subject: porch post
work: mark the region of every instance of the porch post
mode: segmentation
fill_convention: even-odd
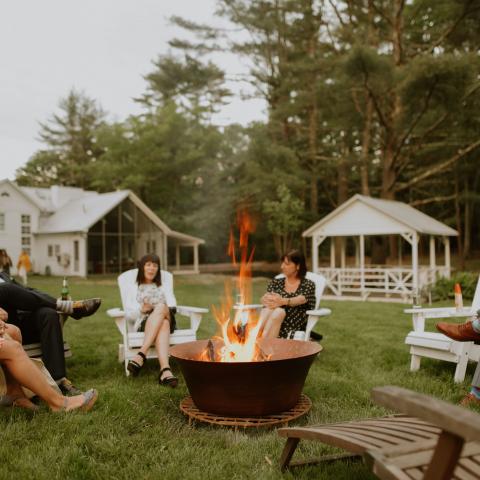
[[[430,264],[430,268],[429,283],[431,283],[435,282],[437,276],[436,273],[436,259],[435,242],[435,238],[432,234],[430,237],[429,246]]]
[[[195,273],[199,273],[199,261],[198,248],[198,244],[196,244],[193,246],[194,250],[194,271]]]
[[[365,284],[365,250],[364,235],[360,235],[359,239],[360,245],[360,274],[361,292],[362,296],[364,294]]]
[[[316,273],[318,270],[318,240],[317,236],[313,235],[312,238],[312,264],[311,268],[313,273]]]
[[[180,268],[180,245],[177,244],[175,248],[175,254],[176,266],[176,270],[179,270]]]
[[[330,247],[330,268],[335,268],[335,239],[334,237],[330,237],[330,242],[331,240]]]
[[[106,221],[104,217],[102,220],[102,273],[105,274],[106,272],[106,242],[105,227]]]
[[[341,237],[341,268],[344,269],[345,269],[346,263],[346,237]]]
[[[418,235],[415,230],[412,234],[412,274],[413,294],[416,295],[419,287],[418,282]]]
[[[445,265],[447,272],[447,278],[450,278],[451,272],[451,267],[450,246],[450,241],[449,237],[444,237],[445,255]]]

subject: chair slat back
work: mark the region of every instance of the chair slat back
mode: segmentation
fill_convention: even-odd
[[[480,309],[480,274],[479,276],[474,296],[472,303],[472,309],[475,310],[475,311]]]
[[[324,276],[320,274],[318,274],[311,272],[307,272],[305,277],[315,283],[315,294],[316,300],[315,309],[318,309],[320,304],[321,298],[326,284],[326,280]],[[284,278],[284,274],[279,274],[274,278],[279,279]]]
[[[120,274],[117,280],[119,286],[123,308],[125,310],[128,305],[135,304],[138,286],[136,280],[138,269],[131,269]],[[168,307],[174,307],[178,305],[173,291],[173,275],[169,272],[161,270],[161,275],[162,285],[166,298]]]

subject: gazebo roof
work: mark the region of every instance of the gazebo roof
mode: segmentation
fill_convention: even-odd
[[[459,235],[457,231],[407,204],[401,202],[374,198],[367,196],[356,194],[333,211],[303,232],[302,236],[311,237],[315,235],[330,236],[386,235],[391,234],[416,233],[443,236],[454,236]]]

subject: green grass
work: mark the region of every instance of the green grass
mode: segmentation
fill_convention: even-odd
[[[279,478],[362,479],[373,478],[360,462],[338,462],[328,465],[299,468],[285,474],[280,473],[277,462],[284,443],[273,430],[241,431],[201,424],[189,425],[177,406],[187,393],[184,382],[174,391],[157,384],[158,365],[152,360],[137,379],[125,378],[123,366],[117,362],[119,335],[113,321],[104,313],[108,308],[121,305],[115,278],[98,276],[88,280],[70,279],[71,293],[75,298],[97,296],[104,298],[101,309],[94,317],[66,323],[64,334],[72,346],[73,357],[67,360],[68,375],[80,388],[96,387],[101,395],[92,413],[52,414],[45,408],[35,415],[16,409],[6,408],[0,409],[0,478],[135,479],[161,478],[176,479],[270,479]],[[314,403],[308,416],[295,422],[301,425],[377,416],[386,413],[370,402],[369,393],[373,386],[395,384],[456,402],[465,394],[475,366],[470,364],[466,382],[460,385],[453,384],[453,364],[425,359],[418,373],[410,374],[408,349],[404,344],[405,335],[411,328],[410,318],[401,311],[406,306],[395,304],[348,302],[323,302],[334,311],[330,317],[322,319],[316,330],[324,335],[323,350],[312,366],[304,390]],[[175,278],[178,304],[212,307],[219,304],[225,277],[210,275]],[[302,441],[294,458],[317,456],[334,450],[314,442]],[[31,285],[58,296],[61,285],[60,278],[31,277]],[[216,331],[216,325],[210,313],[201,324],[199,338],[206,338]],[[267,279],[255,278],[254,290],[257,300],[264,290]],[[178,366],[172,365],[178,375]]]

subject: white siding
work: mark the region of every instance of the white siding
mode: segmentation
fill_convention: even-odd
[[[30,215],[31,241],[31,246],[30,244],[32,265],[35,271],[37,261],[35,253],[36,253],[35,237],[33,234],[38,228],[38,221],[40,213],[39,209],[34,205],[22,194],[9,183],[4,183],[0,185],[0,212],[5,214],[5,229],[0,232],[0,248],[6,249],[13,262],[14,266],[12,273],[16,273],[16,264],[21,251],[21,215]]]

